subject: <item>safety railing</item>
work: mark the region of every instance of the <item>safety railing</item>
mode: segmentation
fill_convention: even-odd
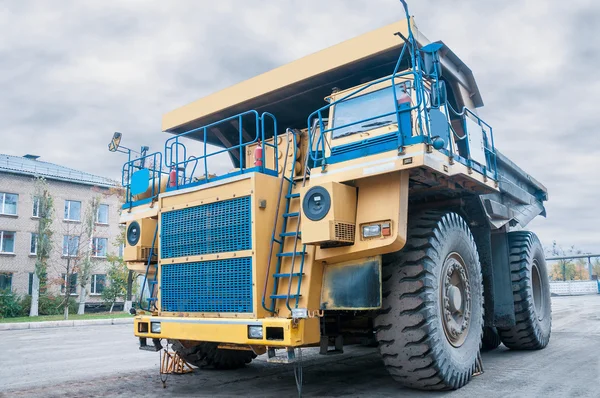
[[[125,190],[126,196],[125,205],[130,207],[132,203],[141,200],[149,202],[155,199],[161,191],[163,178],[168,178],[168,173],[162,169],[162,152],[156,152],[128,161],[123,165],[121,183]]]
[[[459,136],[450,123],[449,127],[456,142],[464,141],[467,155],[465,159],[468,167],[473,167],[473,160],[471,157],[471,150],[468,137],[469,132],[466,127],[466,117],[472,117],[482,129],[485,155],[487,164],[481,165],[484,169],[482,170],[485,175],[488,170],[492,172],[494,180],[498,180],[497,158],[494,141],[492,126],[487,123],[466,106],[459,112],[454,109],[450,104],[446,103],[447,115],[449,118],[450,113],[460,118],[464,131],[464,136]],[[453,158],[455,155],[451,144],[450,147],[449,156]]]
[[[400,150],[405,145],[419,142],[432,144],[433,135],[431,129],[429,114],[431,91],[423,83],[424,79],[422,73],[414,70],[408,70],[373,81],[330,103],[315,111],[309,116],[307,121],[309,128],[309,155],[314,165],[323,167],[327,165],[326,145],[333,147],[328,141],[327,134],[333,135],[334,131],[350,127],[395,114],[398,128],[397,134],[397,145]],[[338,126],[331,122],[329,129],[325,124],[326,118],[323,114],[328,115],[331,107],[365,94],[367,89],[390,80],[391,82],[395,110],[387,113],[378,113],[357,121]],[[491,171],[493,179],[497,179],[496,155],[492,127],[484,121],[472,111],[466,107],[460,112],[456,112],[447,101],[439,105],[443,106],[448,125],[448,129],[453,132],[454,143],[464,140],[467,153],[463,153],[466,165],[472,168],[474,161],[471,157],[471,151],[469,147],[468,130],[461,138],[451,125],[450,112],[462,119],[471,116],[482,127],[484,138],[484,148],[487,160],[486,164],[481,165],[485,174],[487,170]],[[414,118],[416,124],[414,135],[412,130],[407,136],[401,130],[401,117],[403,113],[412,115],[413,110],[417,113]],[[404,85],[406,89],[409,84],[414,93],[409,104],[399,105],[396,87]],[[446,151],[452,159],[457,155],[452,140],[448,143]],[[395,83],[400,78],[404,78],[402,82]],[[415,141],[413,137],[420,137]]]
[[[165,165],[176,178],[169,180],[168,189],[175,189],[195,183],[204,183],[216,177],[210,173],[209,158],[224,154],[232,154],[239,160],[239,170],[228,174],[241,174],[251,171],[265,172],[270,171],[276,175],[278,171],[278,164],[276,156],[278,150],[277,137],[277,121],[274,115],[264,111],[260,116],[256,110],[250,110],[218,121],[214,123],[190,130],[170,138],[165,143],[164,149],[165,155]],[[220,126],[225,125],[229,128],[234,125],[238,132],[238,144],[232,145],[227,140],[223,142],[229,147],[207,154],[207,138]],[[181,140],[192,136],[196,136],[203,144],[203,154],[199,156],[194,155],[188,156],[187,146]],[[245,159],[245,149],[250,145],[259,144],[263,147],[260,162],[257,158],[254,165],[247,165]],[[266,147],[273,147],[273,169],[267,168]],[[273,144],[265,142],[265,134],[267,130],[273,134]],[[198,171],[200,165],[202,172]]]
[[[338,126],[332,123],[332,127],[328,128],[325,124],[326,117],[323,114],[329,114],[330,108],[335,106],[354,97],[358,97],[363,94],[366,90],[378,84],[398,78],[412,76],[413,80],[419,74],[411,70],[376,80],[326,105],[310,114],[307,120],[308,127],[311,132],[309,139],[309,154],[315,165],[323,166],[326,164],[325,147],[327,140],[326,135],[335,131],[391,115],[396,115],[398,125],[400,125],[401,114],[405,112],[411,112],[416,109],[420,116],[422,103],[418,102],[414,105],[404,108],[398,106],[396,91],[396,87],[403,85],[407,83],[397,83],[392,90],[394,94],[395,110],[390,112],[381,113],[362,119],[353,122]],[[399,148],[403,145],[403,138],[399,129],[397,135]],[[315,145],[313,146],[315,131],[318,131],[318,137]],[[318,130],[310,127],[314,124],[315,119],[319,128]]]

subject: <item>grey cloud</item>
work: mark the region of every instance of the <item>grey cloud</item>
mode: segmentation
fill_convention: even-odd
[[[45,160],[118,179],[124,157],[108,153],[105,147],[114,130],[124,132],[127,146],[150,145],[153,150],[161,150],[167,135],[160,132],[162,114],[223,88],[320,49],[404,17],[398,0],[265,1],[107,1],[99,2],[26,0],[0,3],[0,93],[0,111],[3,121],[0,143],[0,153],[42,155]],[[409,2],[419,28],[432,40],[442,39],[473,69],[486,105],[479,113],[494,127],[496,142],[501,151],[549,187],[548,218],[531,223],[546,244],[556,239],[565,247],[573,244],[585,250],[600,251],[600,237],[593,209],[600,190],[594,171],[600,169],[600,120],[595,93],[600,92],[600,80],[597,76],[600,5],[591,0],[455,1],[414,0]],[[224,171],[230,166],[221,158],[217,167]]]

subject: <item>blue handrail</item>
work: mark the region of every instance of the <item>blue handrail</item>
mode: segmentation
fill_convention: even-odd
[[[254,110],[249,110],[204,126],[187,131],[170,138],[165,143],[165,167],[176,170],[178,178],[173,185],[177,188],[181,185],[185,185],[193,182],[194,177],[207,181],[211,178],[208,165],[208,158],[225,153],[235,152],[239,155],[240,173],[243,173],[254,166],[245,165],[245,148],[260,141],[266,147],[274,147],[274,171],[278,173],[278,164],[276,156],[278,147],[277,140],[277,120],[273,114],[265,112],[260,115]],[[213,128],[226,123],[237,123],[239,144],[230,146],[224,149],[207,154],[207,136]],[[180,140],[185,137],[199,132],[202,134],[203,154],[199,156],[188,156],[186,147]],[[245,126],[249,126],[247,118],[251,118],[250,123],[254,130],[254,135],[250,136],[249,140],[244,141]],[[265,135],[266,127],[272,127],[274,144],[265,143]],[[262,166],[258,166],[258,170],[262,172],[266,169],[266,151],[263,150],[262,159]],[[202,162],[204,167],[202,179],[196,176],[197,165]],[[188,173],[189,164],[193,164],[192,171]]]
[[[130,206],[133,201],[133,195],[131,191],[131,178],[135,171],[138,171],[144,169],[148,169],[150,173],[149,178],[150,186],[151,190],[149,200],[154,200],[160,192],[161,183],[163,174],[168,174],[167,172],[162,170],[162,152],[157,152],[130,160],[123,165],[121,183],[126,190],[126,201]],[[146,163],[152,163],[149,165]]]

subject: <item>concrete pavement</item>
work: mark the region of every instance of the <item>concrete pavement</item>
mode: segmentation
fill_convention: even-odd
[[[120,318],[98,319],[74,320],[47,321],[37,322],[22,322],[0,323],[0,331],[34,329],[65,327],[97,326],[100,325],[114,325],[133,324],[133,317],[129,318]]]
[[[162,388],[158,373],[159,354],[139,351],[129,325],[10,331],[0,333],[0,397],[3,391],[7,396],[71,397],[88,396],[233,396],[288,397],[297,395],[291,365],[268,364],[263,356],[244,369],[229,371],[198,370],[194,374],[169,376],[166,389]],[[485,373],[460,390],[441,394],[456,397],[600,397],[600,295],[553,298],[553,334],[549,346],[542,351],[524,352],[511,351],[503,347],[483,355]],[[350,346],[344,355],[323,357],[316,354],[314,349],[304,351],[304,396],[335,396],[414,397],[437,396],[441,393],[428,393],[402,389],[388,376],[377,352],[372,349]]]

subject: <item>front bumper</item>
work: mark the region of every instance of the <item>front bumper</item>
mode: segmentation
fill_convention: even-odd
[[[139,315],[134,318],[134,334],[139,337],[152,338],[161,338],[181,340],[204,341],[248,345],[262,345],[276,347],[295,347],[319,343],[320,334],[318,318],[299,319],[295,320],[284,318],[243,319],[219,318],[166,317],[162,316]],[[248,326],[263,326],[263,339],[249,338],[248,333]],[[152,333],[152,323],[160,323],[160,333]]]

